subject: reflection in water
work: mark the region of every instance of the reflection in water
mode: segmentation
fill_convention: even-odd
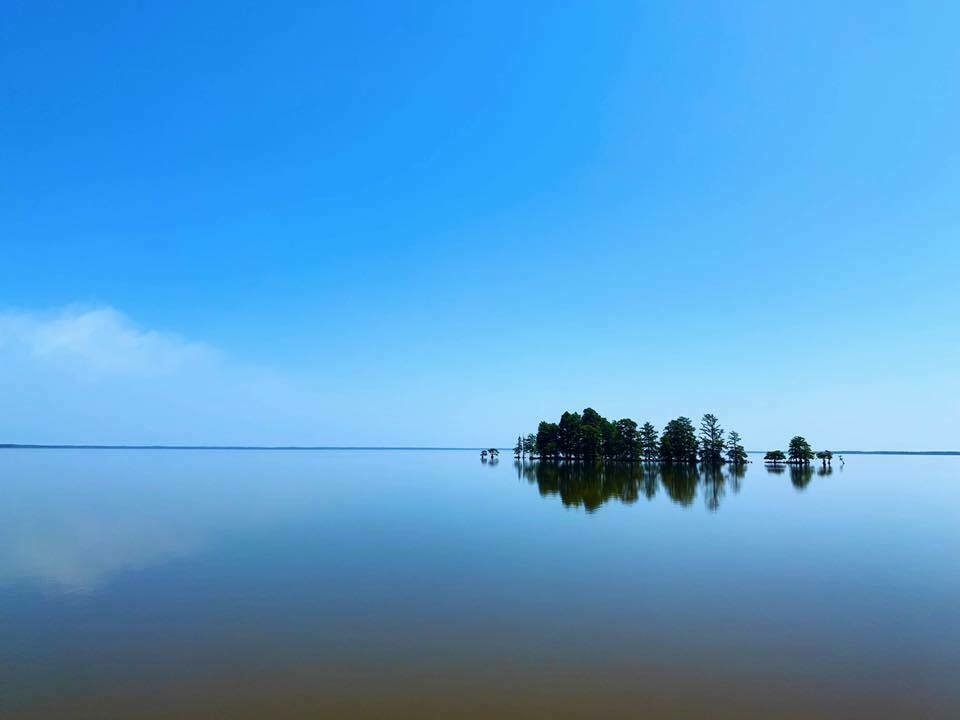
[[[790,477],[792,485],[799,490],[805,489],[812,479],[814,471],[812,467],[808,465],[794,465],[790,467]]]
[[[728,489],[734,494],[741,492],[746,466],[669,465],[653,463],[618,463],[596,464],[577,462],[517,461],[513,462],[518,477],[537,484],[541,496],[559,495],[561,501],[565,507],[582,507],[590,513],[612,500],[631,505],[642,496],[650,500],[661,486],[673,502],[688,507],[694,503],[701,488],[705,505],[710,512],[717,511]],[[791,479],[797,487],[804,487],[810,480],[812,469],[808,467],[809,475],[804,474],[797,480],[791,471]],[[777,474],[785,472],[785,467],[765,466],[768,471]]]

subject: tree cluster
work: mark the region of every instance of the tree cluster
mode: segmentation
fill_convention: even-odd
[[[786,455],[782,450],[772,450],[767,452],[764,457],[764,461],[776,465],[785,462],[796,465],[809,465],[811,460],[815,457],[821,459],[825,467],[832,459],[832,452],[828,451],[814,452],[809,442],[803,436],[794,436],[789,443]]]
[[[642,461],[675,464],[694,464],[699,463],[718,465],[729,462],[735,465],[747,463],[747,455],[738,432],[726,434],[715,415],[707,414],[703,416],[698,432],[688,417],[680,417],[668,422],[660,434],[649,421],[639,427],[637,422],[629,418],[609,420],[590,407],[581,412],[564,412],[558,422],[540,421],[537,433],[518,437],[514,451],[517,456],[531,455],[546,459],[588,461],[608,460],[632,462]]]

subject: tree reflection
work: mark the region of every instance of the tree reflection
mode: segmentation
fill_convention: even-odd
[[[682,506],[691,506],[696,499],[702,485],[705,505],[712,512],[718,509],[729,485],[735,493],[739,491],[746,471],[744,466],[732,468],[725,474],[723,467],[648,463],[593,463],[558,461],[527,461],[517,460],[514,465],[518,475],[537,487],[542,497],[558,496],[563,506],[583,508],[588,512],[594,512],[607,502],[616,501],[625,504],[634,504],[642,497],[652,500],[662,487],[673,502]]]
[[[725,478],[721,466],[712,464],[710,465],[704,465],[701,472],[703,479],[705,500],[707,508],[712,512],[716,511],[719,508],[720,500],[724,493]]]
[[[562,503],[568,507],[582,507],[591,512],[610,500],[618,500],[626,505],[638,501],[642,489],[645,496],[651,497],[655,490],[650,490],[644,476],[644,469],[638,464],[615,463],[599,464],[576,462],[533,462],[521,464],[522,475],[531,483],[536,483],[541,496],[559,495]]]
[[[790,467],[790,477],[792,485],[799,490],[804,490],[813,478],[814,470],[810,465],[794,465]]]
[[[728,466],[728,473],[730,482],[730,486],[734,493],[739,493],[742,487],[742,480],[746,473],[746,464],[732,464]]]

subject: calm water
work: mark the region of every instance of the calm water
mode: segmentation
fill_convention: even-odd
[[[569,468],[517,467],[507,455],[496,465],[482,464],[474,452],[0,451],[0,715],[4,718],[170,718],[465,717],[960,718],[960,457],[850,457],[830,474],[772,473],[755,463],[741,476],[612,471],[599,478]]]

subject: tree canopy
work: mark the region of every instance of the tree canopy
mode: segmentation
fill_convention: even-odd
[[[774,464],[785,462],[786,458],[785,453],[781,450],[771,450],[766,453],[764,457],[764,462],[770,462]]]
[[[534,454],[543,459],[558,459],[584,461],[612,460],[630,462],[645,461],[675,464],[700,462],[719,465],[729,461],[734,464],[744,464],[748,460],[739,435],[732,432],[728,441],[717,417],[709,413],[702,417],[699,436],[690,419],[682,416],[670,421],[660,434],[651,422],[644,422],[642,426],[629,417],[611,421],[589,406],[581,412],[564,411],[557,422],[540,421],[537,434],[519,438],[514,452]]]
[[[814,453],[810,445],[804,437],[800,436],[794,436],[790,441],[788,449],[788,455],[792,463],[809,464],[810,460],[814,458]]]

